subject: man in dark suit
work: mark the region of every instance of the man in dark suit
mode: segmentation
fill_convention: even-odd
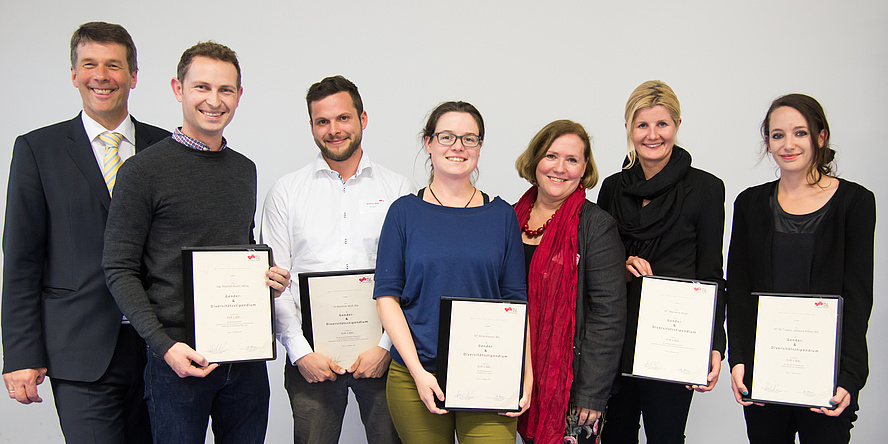
[[[42,401],[36,387],[49,375],[61,428],[68,443],[134,443],[151,441],[147,411],[143,398],[142,374],[145,361],[145,344],[121,314],[107,287],[102,267],[103,236],[117,169],[129,156],[170,135],[167,131],[135,121],[128,113],[128,92],[137,85],[136,49],[128,32],[121,25],[93,22],[82,25],[71,38],[71,80],[82,96],[83,112],[73,119],[30,132],[16,139],[10,169],[3,239],[2,337],[4,354],[3,377],[9,397],[23,404]]]

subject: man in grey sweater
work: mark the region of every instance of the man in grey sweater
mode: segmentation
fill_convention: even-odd
[[[105,234],[104,266],[109,288],[121,309],[148,344],[148,362],[146,366],[146,395],[155,443],[203,443],[209,415],[213,417],[213,430],[217,442],[260,443],[264,441],[268,415],[269,386],[264,361],[220,365],[209,363],[206,358],[185,344],[187,333],[181,247],[248,244],[254,242],[253,231],[256,200],[256,168],[253,162],[227,146],[221,133],[232,118],[242,92],[239,65],[234,51],[217,43],[201,42],[184,52],[172,83],[173,92],[183,108],[184,123],[173,135],[135,156],[120,169]],[[272,266],[266,273],[266,282],[279,295],[289,283],[289,271]]]

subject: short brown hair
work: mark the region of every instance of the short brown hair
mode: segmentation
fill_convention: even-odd
[[[594,187],[598,180],[598,171],[591,150],[591,141],[587,132],[581,124],[565,119],[554,121],[546,125],[534,136],[525,150],[517,159],[515,165],[519,175],[532,184],[537,185],[536,176],[536,170],[540,161],[544,158],[554,141],[563,135],[572,134],[577,135],[584,144],[583,154],[585,158],[586,165],[584,173],[581,179],[581,184],[587,189]]]
[[[340,75],[325,78],[311,86],[306,95],[306,99],[309,115],[311,119],[311,103],[321,100],[331,95],[341,92],[348,92],[359,117],[364,112],[362,100],[357,87],[353,82]]]
[[[81,25],[73,34],[70,43],[70,51],[71,67],[76,68],[78,56],[78,47],[89,42],[106,43],[115,43],[124,46],[126,50],[126,60],[129,73],[133,73],[138,72],[136,47],[129,33],[121,25],[102,22],[89,22]]]
[[[237,73],[236,88],[241,89],[241,71],[236,53],[227,46],[211,41],[200,42],[189,48],[183,53],[178,64],[177,71],[177,77],[180,83],[184,83],[185,76],[192,62],[195,57],[205,57],[216,60],[233,64]]]

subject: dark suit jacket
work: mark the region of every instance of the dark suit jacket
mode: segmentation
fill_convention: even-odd
[[[121,323],[121,314],[107,287],[102,266],[103,236],[110,201],[110,197],[80,116],[73,119],[33,131],[16,139],[10,169],[3,241],[2,335],[4,358],[3,373],[28,368],[47,367],[49,376],[68,380],[90,382],[97,380],[107,369],[116,344]],[[138,122],[134,120],[137,152],[170,135],[165,130]]]

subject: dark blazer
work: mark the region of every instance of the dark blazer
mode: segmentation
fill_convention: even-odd
[[[573,346],[573,371],[574,379],[571,389],[572,400],[575,405],[600,411],[604,411],[618,375],[626,325],[627,308],[625,274],[625,252],[615,220],[597,205],[586,200],[580,212],[577,241],[578,253],[578,272],[575,332]]]
[[[16,139],[10,169],[3,239],[2,337],[4,357],[3,373],[29,368],[47,367],[49,376],[67,380],[93,382],[105,372],[113,354],[121,323],[121,314],[107,287],[102,266],[103,236],[110,203],[110,197],[80,116],[73,119],[33,131]],[[137,152],[169,136],[169,132],[134,120]]]
[[[815,244],[809,292],[815,294],[830,294],[843,296],[844,302],[841,338],[841,356],[837,385],[851,392],[854,404],[869,374],[866,335],[874,297],[874,235],[876,216],[875,194],[858,184],[839,178],[839,186],[831,200],[826,215],[814,233]],[[728,327],[730,348],[729,361],[731,367],[753,361],[755,327],[757,315],[757,302],[750,293],[774,291],[774,267],[771,254],[774,231],[774,213],[770,206],[770,198],[779,182],[774,181],[746,189],[735,200],[727,269],[728,279]]]
[[[683,201],[681,212],[672,227],[660,236],[651,257],[646,257],[655,275],[712,281],[719,284],[712,349],[718,351],[724,359],[726,349],[725,320],[725,282],[723,271],[723,246],[725,211],[725,187],[722,181],[710,173],[691,167],[686,175],[677,186],[682,187]],[[642,278],[633,278],[627,286],[628,313],[626,334],[623,349],[622,370],[628,372],[632,370],[636,340]],[[623,188],[620,172],[605,179],[599,192],[598,206],[612,214],[622,198]],[[643,203],[638,199],[637,206]],[[627,256],[632,252],[626,251]]]

